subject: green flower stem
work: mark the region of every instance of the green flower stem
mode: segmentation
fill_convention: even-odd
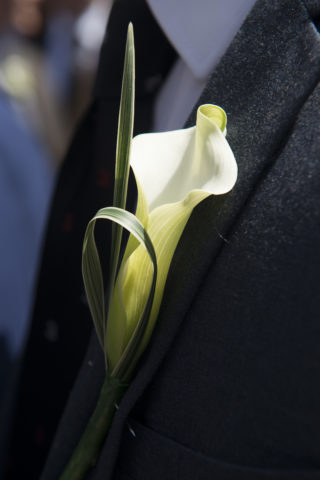
[[[94,466],[99,455],[102,444],[106,437],[107,432],[111,424],[114,414],[116,410],[116,406],[120,401],[127,387],[124,383],[114,377],[107,375],[101,390],[97,405],[77,446],[67,466],[61,476],[59,480],[80,480],[84,479],[88,470]]]

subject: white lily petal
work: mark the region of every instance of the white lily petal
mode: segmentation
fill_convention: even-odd
[[[228,192],[234,186],[237,176],[237,165],[233,154],[225,138],[226,120],[226,114],[221,108],[213,105],[203,105],[198,109],[196,126],[187,129],[168,132],[145,134],[133,138],[130,162],[146,196],[150,211],[159,206],[168,203],[174,203],[182,200],[193,190],[203,190],[216,195]]]
[[[197,110],[197,126],[183,130],[153,134],[145,134],[134,138],[131,150],[130,162],[136,176],[138,195],[137,215],[142,222],[151,239],[157,259],[158,272],[152,306],[147,327],[137,353],[137,359],[147,345],[154,327],[161,303],[167,277],[173,255],[186,224],[195,206],[211,194],[223,194],[231,190],[237,180],[237,165],[233,154],[225,138],[226,130],[226,114],[219,106],[203,105]],[[114,291],[112,295],[107,327],[108,357],[111,366],[116,366],[122,353],[132,337],[147,300],[152,280],[153,268],[147,253],[143,247],[130,236],[120,268]]]

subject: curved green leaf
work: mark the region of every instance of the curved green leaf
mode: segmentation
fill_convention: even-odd
[[[103,349],[104,343],[104,337],[106,317],[105,312],[105,303],[103,277],[100,260],[94,237],[95,218],[93,218],[88,225],[85,233],[82,252],[82,273],[89,306],[91,314],[97,334],[100,343]]]
[[[108,355],[102,322],[105,318],[104,305],[104,291],[100,260],[96,247],[94,235],[94,230],[95,222],[100,219],[112,221],[129,231],[146,251],[153,267],[153,272],[152,279],[148,295],[147,294],[145,305],[131,337],[129,341],[116,364],[112,364],[112,369],[111,374],[122,380],[127,380],[138,359],[136,355],[145,332],[152,307],[157,279],[157,263],[156,254],[151,240],[146,230],[140,221],[131,213],[115,207],[109,207],[99,210],[95,216],[89,223],[85,235],[83,250],[83,257],[82,268],[85,287],[90,309],[100,342],[103,346],[107,357]],[[110,332],[108,332],[108,345],[114,341],[116,344],[116,339],[111,337]],[[116,332],[122,329],[117,325]]]

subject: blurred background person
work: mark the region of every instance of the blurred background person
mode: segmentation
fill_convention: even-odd
[[[0,336],[2,343],[1,354],[8,356],[12,359],[17,356],[22,346],[31,305],[33,283],[35,279],[38,253],[40,248],[42,234],[54,178],[53,156],[49,145],[44,136],[44,123],[40,116],[39,99],[43,90],[43,80],[40,55],[35,48],[25,42],[14,26],[16,19],[15,13],[16,3],[5,0],[1,5],[0,58],[0,208],[1,215],[0,244],[1,257],[0,288],[1,317],[0,322]],[[2,362],[3,371],[1,375],[1,398],[5,393],[5,381],[10,375],[10,369],[5,367],[6,362]]]
[[[1,219],[0,238],[1,265],[0,274],[0,420],[3,434],[7,417],[7,409],[11,402],[12,388],[18,373],[18,361],[22,354],[30,325],[34,292],[45,225],[56,174],[62,159],[75,122],[89,100],[91,87],[110,6],[107,0],[1,0],[0,7],[0,212]],[[51,337],[55,333],[49,329],[47,333]]]

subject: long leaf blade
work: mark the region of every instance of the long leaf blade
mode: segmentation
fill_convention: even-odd
[[[130,151],[133,132],[134,114],[135,78],[135,61],[134,46],[133,27],[130,22],[128,29],[124,67],[118,125],[115,172],[115,181],[113,203],[114,207],[125,209],[126,205],[127,192],[130,162]],[[114,223],[112,230],[111,257],[109,288],[109,298],[110,298],[115,281],[119,261],[122,233],[122,226]]]

